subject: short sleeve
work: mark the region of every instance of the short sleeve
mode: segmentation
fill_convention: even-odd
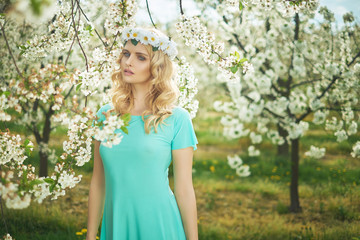
[[[190,115],[189,114],[185,109],[181,108],[177,108],[175,114],[173,113],[175,115],[174,124],[174,133],[173,138],[171,144],[171,149],[173,150],[185,148],[192,146],[195,151],[196,151],[198,142],[195,133],[191,119]]]
[[[106,117],[104,113],[108,111],[111,107],[110,104],[107,104],[103,106],[97,111],[96,115],[98,118],[98,119],[93,121],[92,126],[96,125],[95,124],[95,121],[99,122],[98,123],[102,122],[106,120]],[[102,129],[102,126],[98,127],[101,129]],[[95,139],[93,135],[92,138],[94,138]]]

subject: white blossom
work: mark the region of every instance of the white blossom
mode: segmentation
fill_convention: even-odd
[[[318,159],[322,158],[325,154],[326,149],[324,148],[319,148],[312,145],[313,146],[311,146],[309,151],[305,152],[305,156],[306,156]]]
[[[357,141],[356,144],[355,143],[352,149],[353,151],[351,152],[351,156],[354,158],[360,158],[360,141]]]
[[[252,146],[249,146],[248,150],[249,156],[259,156],[260,155],[260,151],[257,149],[255,149],[255,147],[251,145]]]

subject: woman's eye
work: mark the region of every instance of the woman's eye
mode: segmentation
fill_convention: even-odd
[[[130,54],[127,52],[123,53],[124,55],[124,56],[128,57]]]
[[[139,60],[144,61],[146,59],[144,57],[140,56],[139,55]]]

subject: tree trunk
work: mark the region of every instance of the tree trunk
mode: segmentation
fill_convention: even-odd
[[[282,145],[278,145],[277,151],[277,155],[280,156],[289,157],[289,145],[287,141],[285,140],[284,144]],[[279,135],[285,139],[287,139],[286,138],[288,134],[287,131],[278,124],[278,131]]]
[[[48,158],[47,154],[40,151],[39,152],[40,160],[40,164],[39,177],[47,177],[48,175]]]
[[[45,121],[44,125],[43,132],[42,142],[48,145],[50,137],[51,129],[51,123],[50,119],[54,112],[51,108],[53,106],[51,105],[50,104],[49,110],[45,115]],[[40,158],[40,171],[39,176],[42,177],[47,177],[48,175],[48,153],[45,153],[39,152]]]
[[[302,210],[300,206],[298,190],[299,169],[299,139],[295,139],[291,141],[291,175],[290,196],[290,201],[291,201],[289,210],[294,213],[301,212]]]

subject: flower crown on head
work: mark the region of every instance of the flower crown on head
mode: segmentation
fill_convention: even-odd
[[[176,47],[176,43],[166,36],[162,36],[150,30],[139,28],[127,28],[123,30],[121,37],[122,41],[126,43],[129,39],[135,45],[140,41],[142,44],[147,45],[152,45],[153,49],[153,51],[157,51],[159,49],[169,56],[169,57],[172,61],[176,56],[178,52]]]

